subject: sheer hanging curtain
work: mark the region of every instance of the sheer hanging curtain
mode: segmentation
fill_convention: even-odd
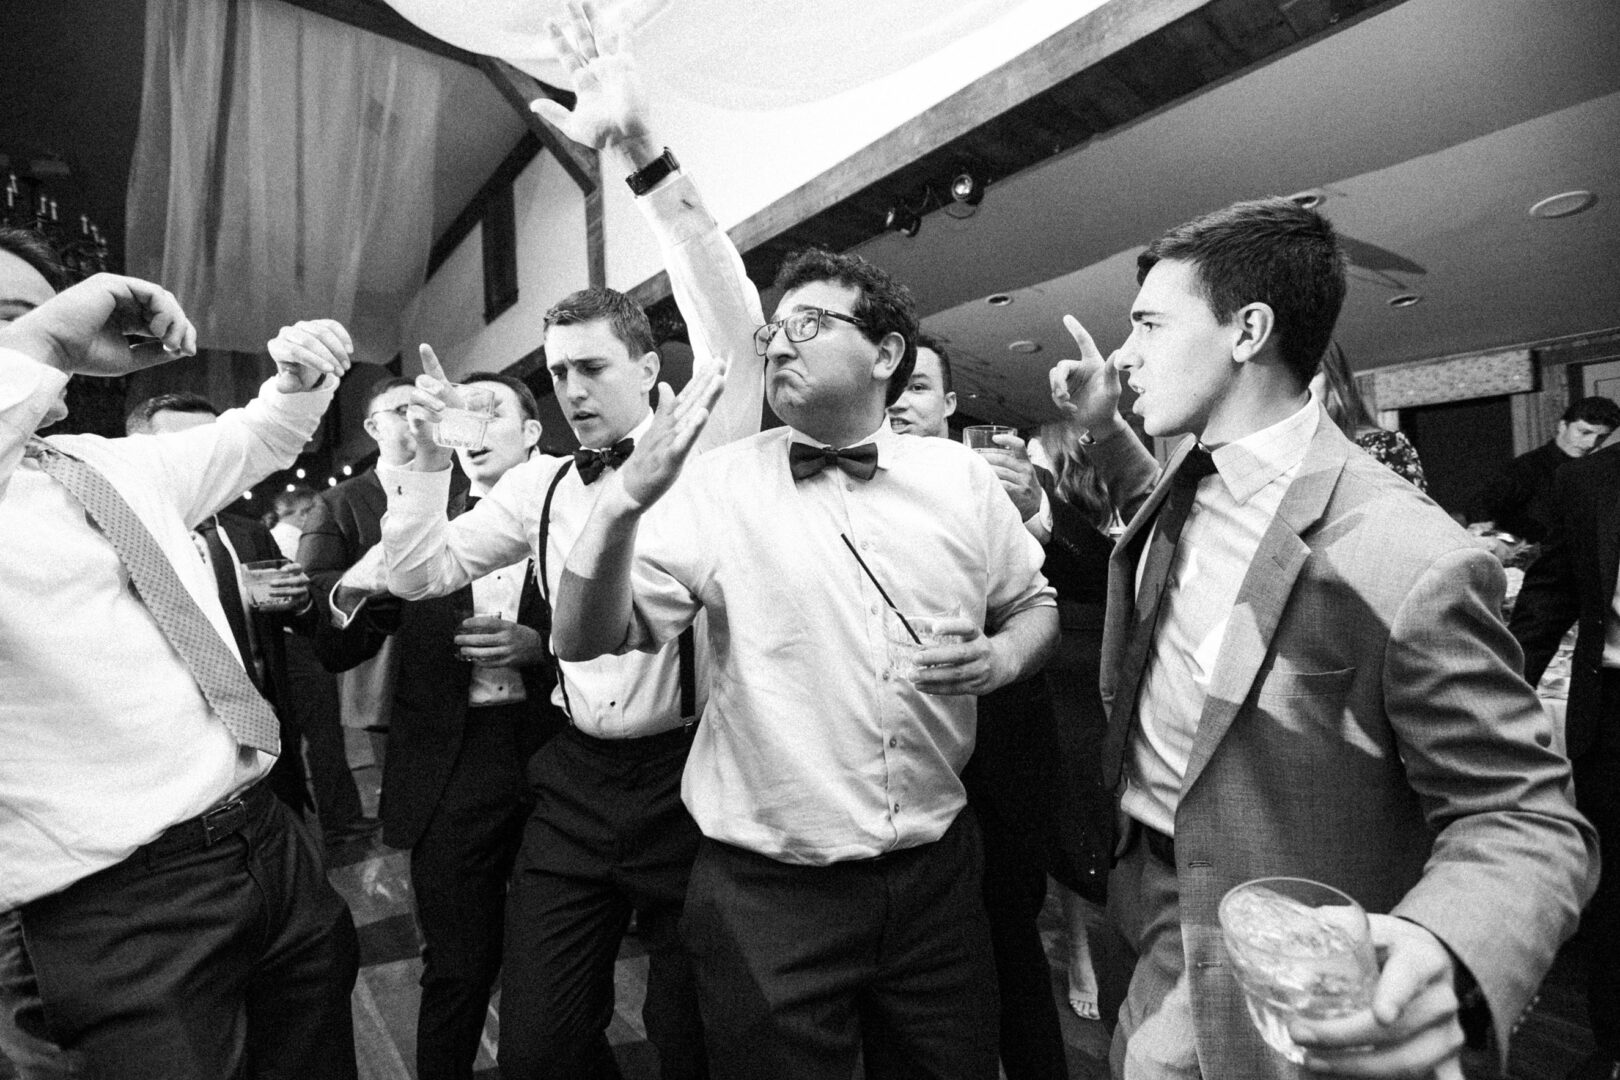
[[[400,313],[422,284],[432,239],[434,161],[441,78],[424,53],[274,0],[148,0],[143,104],[129,190],[127,260],[130,273],[162,282],[176,294],[198,325],[203,346],[258,353],[281,326],[299,318],[335,317],[350,328],[361,360],[384,363],[400,349]]]

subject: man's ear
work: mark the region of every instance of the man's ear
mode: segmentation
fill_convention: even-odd
[[[905,336],[896,331],[891,331],[878,342],[879,352],[873,363],[872,374],[875,381],[886,382],[898,368],[904,355],[906,344]]]
[[[641,368],[641,387],[644,393],[649,393],[657,384],[661,369],[661,360],[657,350],[650,350],[642,355],[638,362]]]
[[[539,420],[531,419],[524,419],[523,424],[523,443],[526,453],[533,453],[543,433],[543,427]]]
[[[1256,302],[1245,306],[1234,315],[1232,321],[1237,331],[1232,348],[1233,362],[1244,363],[1251,361],[1265,349],[1273,335],[1275,316],[1270,306],[1263,302]]]
[[[944,394],[945,405],[944,416],[949,417],[956,413],[958,402],[957,396],[954,391],[950,391]]]
[[[363,429],[374,442],[380,442],[380,434],[374,418],[369,415],[363,422]]]

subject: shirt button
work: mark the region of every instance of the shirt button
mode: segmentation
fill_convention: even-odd
[[[846,482],[846,490],[852,493],[855,489],[855,486],[853,482]]]
[[[888,745],[892,748],[897,747],[897,743],[898,741],[896,737],[891,737]]]
[[[881,679],[884,681],[890,681],[891,677],[891,672],[887,669],[882,672]]]
[[[875,603],[871,605],[870,610],[871,614],[876,615],[880,613],[880,609],[878,604]]]
[[[898,814],[901,810],[901,806],[899,803],[895,803],[892,808],[894,813]]]

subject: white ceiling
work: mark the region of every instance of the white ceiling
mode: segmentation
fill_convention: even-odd
[[[1620,5],[1611,0],[1409,0],[991,187],[974,217],[958,220],[933,212],[915,239],[888,233],[858,249],[915,289],[927,328],[952,344],[964,412],[1027,423],[1050,415],[1044,372],[1073,348],[1059,320],[1070,311],[1087,324],[1106,353],[1122,341],[1135,284],[1134,256],[1148,240],[1179,221],[1238,199],[1318,188],[1352,255],[1351,290],[1337,334],[1357,367],[1366,368],[1620,326]],[[1597,192],[1598,205],[1574,218],[1548,221],[1527,215],[1532,202],[1577,187]],[[1398,292],[1419,292],[1422,303],[1396,311],[1385,302]],[[1042,345],[1036,356],[1010,354],[1006,345],[1022,338]],[[992,309],[983,300],[998,291],[1012,295],[1013,304]]]

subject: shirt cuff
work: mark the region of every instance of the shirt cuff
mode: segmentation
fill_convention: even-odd
[[[644,196],[637,198],[635,202],[654,233],[664,245],[675,246],[716,227],[693,183],[682,171],[677,170]]]
[[[338,630],[346,630],[361,612],[370,598],[369,594],[363,595],[360,600],[351,611],[345,612],[340,606],[337,598],[339,589],[344,588],[344,583],[341,578],[334,584],[329,596],[330,620],[333,627]]]
[[[378,478],[387,495],[390,513],[397,512],[403,515],[441,514],[448,499],[452,470],[448,468],[435,472],[420,472],[406,467],[386,466],[378,464],[377,469]]]

